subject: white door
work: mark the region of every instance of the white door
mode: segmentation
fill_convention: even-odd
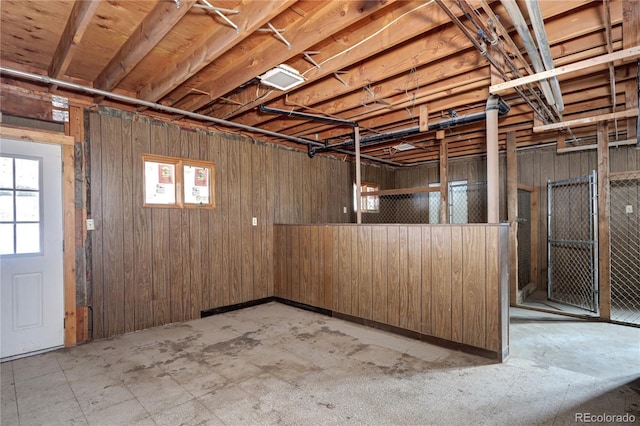
[[[60,347],[64,344],[63,232],[62,211],[62,174],[61,147],[57,145],[0,139],[0,267],[1,289],[0,297],[1,321],[0,358],[5,360]]]

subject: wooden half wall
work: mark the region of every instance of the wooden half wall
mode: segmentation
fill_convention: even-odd
[[[345,315],[438,339],[488,351],[501,361],[508,357],[508,225],[469,224],[465,225],[274,225],[274,293],[277,297],[325,309]]]

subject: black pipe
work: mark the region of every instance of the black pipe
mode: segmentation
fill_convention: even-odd
[[[486,110],[455,117],[437,122],[429,124],[427,131],[431,131],[440,130],[484,120],[486,116]],[[417,126],[392,132],[365,137],[361,138],[361,146],[370,146],[378,142],[410,136],[421,133],[419,126]],[[353,138],[342,143],[333,145],[328,145],[324,148],[320,147],[314,148],[314,153],[353,145]],[[506,114],[510,111],[510,106],[503,101],[500,97],[498,103],[498,115],[502,116]]]
[[[259,104],[259,110],[264,113],[280,114],[293,117],[309,119],[318,121],[325,122],[332,124],[344,125],[354,127],[358,127],[358,123],[352,121],[335,118],[324,116],[322,116],[294,111],[290,111],[279,109],[272,108],[268,107],[263,104]]]

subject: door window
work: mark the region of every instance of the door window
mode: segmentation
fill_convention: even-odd
[[[0,236],[0,255],[35,254],[40,254],[42,249],[41,177],[42,164],[40,159],[35,158],[4,156],[0,157]]]

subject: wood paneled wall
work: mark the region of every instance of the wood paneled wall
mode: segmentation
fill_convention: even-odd
[[[279,297],[439,338],[488,350],[500,355],[509,349],[506,335],[508,300],[507,273],[508,252],[507,225],[275,225],[274,230],[274,294]]]
[[[90,167],[90,192],[88,200],[88,215],[95,220],[96,230],[90,232],[92,252],[92,271],[89,286],[93,318],[93,337],[100,338],[173,322],[199,318],[201,310],[258,299],[273,295],[273,223],[340,223],[352,220],[352,163],[322,156],[311,159],[303,152],[278,148],[238,136],[185,129],[112,110],[104,110],[89,113],[86,136]],[[143,208],[143,173],[141,155],[147,153],[213,161],[216,167],[215,186],[216,208],[212,210]],[[258,226],[252,226],[252,217],[257,217]]]

